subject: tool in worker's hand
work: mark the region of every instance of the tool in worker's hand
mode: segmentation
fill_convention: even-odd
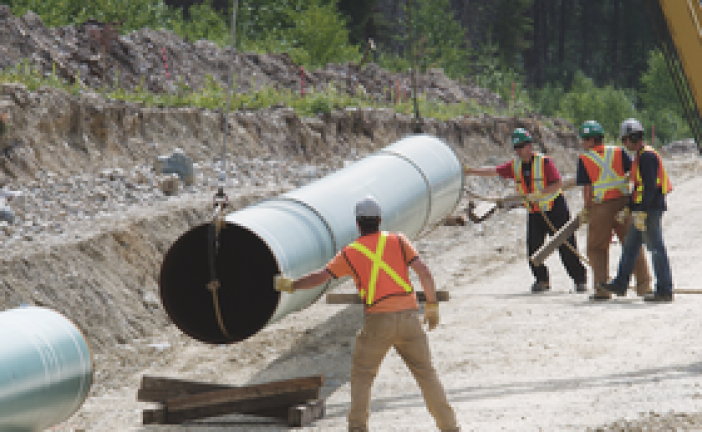
[[[635,212],[634,213],[634,220],[633,220],[635,228],[639,231],[643,232],[646,231],[646,223],[647,213],[643,211],[637,211]]]
[[[631,210],[627,207],[626,207],[619,211],[615,217],[615,219],[618,223],[623,224],[627,221],[631,214]]]
[[[276,291],[290,293],[294,292],[293,285],[293,279],[287,277],[283,275],[275,275],[274,278],[274,287]]]
[[[585,208],[583,208],[580,213],[579,216],[580,222],[580,226],[587,224],[588,224],[589,220],[589,209]]]
[[[535,203],[542,199],[544,195],[541,192],[535,191],[526,195],[526,199],[531,203]]]
[[[437,327],[439,323],[439,306],[438,302],[436,303],[425,303],[424,308],[424,323],[428,325],[427,330],[430,331]]]

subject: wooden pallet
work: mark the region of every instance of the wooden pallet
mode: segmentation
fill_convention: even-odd
[[[242,387],[159,377],[143,376],[140,389],[137,394],[137,400],[143,402],[155,402],[161,405],[155,409],[144,409],[142,424],[179,424],[188,421],[236,413],[275,418],[285,421],[292,427],[301,427],[323,417],[325,413],[324,401],[320,397],[320,392],[323,385],[323,376],[300,378]]]

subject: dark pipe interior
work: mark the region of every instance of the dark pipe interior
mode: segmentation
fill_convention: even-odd
[[[226,224],[219,234],[219,247],[215,261],[217,278],[221,284],[218,293],[219,308],[228,336],[221,331],[216,318],[212,293],[206,288],[211,279],[210,274],[208,246],[208,231],[211,225],[204,224],[187,231],[171,247],[164,258],[159,279],[161,300],[168,315],[179,329],[189,336],[206,343],[218,344],[239,342],[253,335],[263,328],[273,314],[278,304],[279,294],[273,287],[273,276],[279,272],[274,256],[263,241],[247,229],[233,224]]]

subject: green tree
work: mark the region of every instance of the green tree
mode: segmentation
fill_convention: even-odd
[[[447,75],[453,78],[468,75],[470,67],[469,54],[469,48],[465,40],[465,31],[455,18],[450,5],[450,0],[443,0],[421,1],[417,4],[412,0],[410,12],[405,5],[404,9],[403,24],[408,27],[409,13],[411,12],[414,38],[415,42],[415,53],[417,68],[425,70],[432,67],[442,68]],[[397,38],[409,49],[409,35],[405,33]]]

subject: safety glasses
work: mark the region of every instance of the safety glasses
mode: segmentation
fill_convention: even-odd
[[[523,148],[528,144],[524,143],[521,143],[523,144],[515,144],[513,147],[515,151]]]

